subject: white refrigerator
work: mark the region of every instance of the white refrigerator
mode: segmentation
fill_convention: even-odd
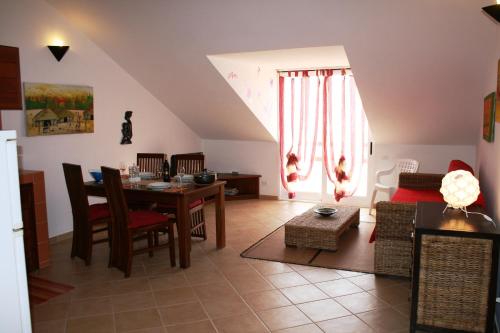
[[[21,332],[31,332],[30,312],[23,238],[23,224],[21,210],[17,154],[16,131],[0,131],[0,332],[16,333]]]

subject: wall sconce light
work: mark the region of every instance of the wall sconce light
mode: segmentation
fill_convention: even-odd
[[[59,40],[54,40],[53,45],[49,45],[47,46],[58,62],[59,61],[64,57],[69,48],[63,41]]]
[[[487,14],[493,18],[498,22],[500,22],[500,0],[497,0],[495,5],[493,5],[487,6],[482,8]]]

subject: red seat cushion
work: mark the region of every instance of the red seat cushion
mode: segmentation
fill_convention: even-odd
[[[189,204],[188,208],[191,209],[203,204],[203,199],[199,199]]]
[[[411,203],[415,203],[419,201],[426,202],[444,202],[442,194],[437,190],[430,190],[426,189],[422,190],[409,189],[405,188],[398,188],[392,197],[391,202]]]
[[[418,190],[403,188],[398,188],[391,199],[391,202],[414,203],[421,201],[422,202],[444,202],[442,194],[437,190]],[[477,199],[473,204],[481,207],[485,208],[485,200],[481,192]]]
[[[148,211],[140,210],[138,211],[130,211],[129,216],[130,222],[128,227],[132,229],[137,228],[145,227],[168,222],[168,217],[159,213],[152,211]]]
[[[102,203],[100,204],[93,204],[89,206],[89,221],[95,221],[108,218],[110,217],[109,207],[107,203]]]
[[[448,172],[450,172],[458,170],[462,170],[469,171],[473,176],[474,174],[474,172],[471,166],[470,166],[466,163],[460,160],[452,160],[449,165]]]

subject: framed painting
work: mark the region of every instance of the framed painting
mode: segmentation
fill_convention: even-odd
[[[489,142],[493,142],[494,138],[495,118],[495,97],[497,93],[493,92],[484,98],[483,131],[483,139]]]
[[[27,136],[42,136],[64,134],[93,133],[94,129],[93,90],[90,86],[65,85],[40,83],[24,83],[24,95],[26,118],[26,130]]]

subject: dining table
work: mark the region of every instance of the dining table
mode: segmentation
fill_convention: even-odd
[[[216,248],[220,249],[224,248],[226,243],[225,230],[225,198],[224,189],[226,182],[218,180],[211,184],[205,185],[199,185],[192,183],[174,183],[167,188],[156,188],[148,185],[153,182],[157,182],[157,180],[144,180],[132,183],[125,180],[122,184],[125,196],[128,202],[154,202],[160,204],[174,205],[176,208],[176,221],[178,232],[178,240],[180,267],[187,269],[190,265],[191,235],[191,224],[189,212],[189,204],[197,200],[211,197],[215,197],[216,239]],[[85,189],[88,196],[102,197],[106,197],[105,185],[101,182],[90,181],[85,183]]]

